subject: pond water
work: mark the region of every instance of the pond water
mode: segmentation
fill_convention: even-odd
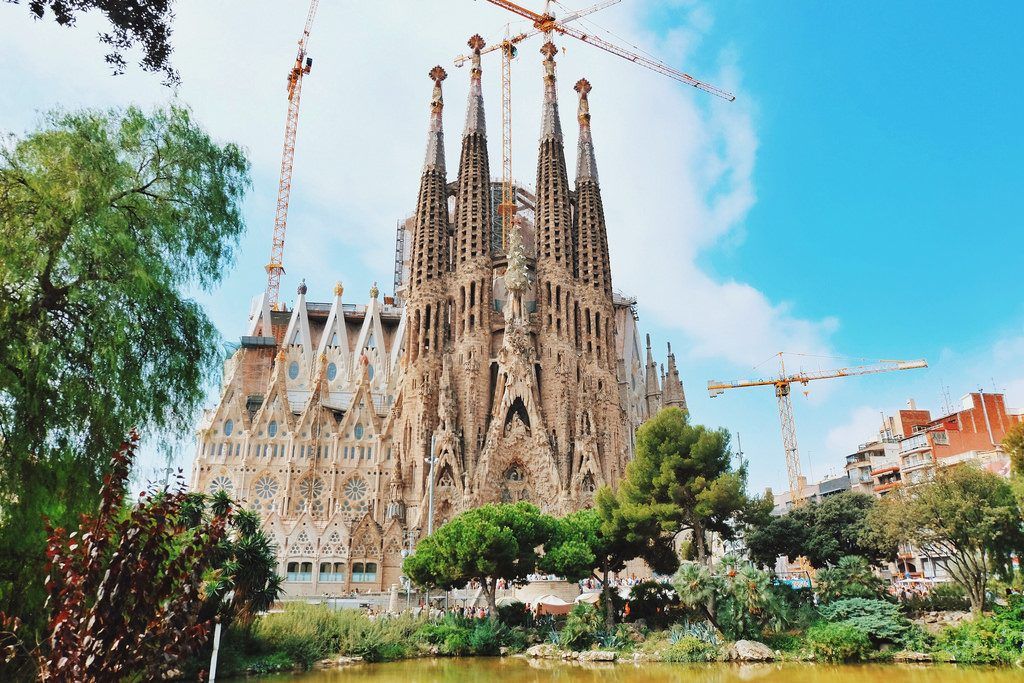
[[[293,676],[258,679],[271,683],[338,683],[342,682],[411,683],[438,681],[453,683],[540,683],[550,681],[564,683],[883,683],[1020,683],[1024,678],[1018,668],[958,667],[954,665],[899,665],[721,664],[577,664],[546,660],[515,658],[419,659],[391,663],[356,666],[334,671],[314,672]]]

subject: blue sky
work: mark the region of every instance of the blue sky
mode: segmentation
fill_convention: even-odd
[[[773,363],[759,365],[777,351],[869,358],[928,358],[930,369],[826,383],[794,398],[805,471],[818,477],[877,429],[880,411],[892,412],[912,397],[923,407],[940,410],[944,385],[954,400],[977,387],[1006,389],[1010,405],[1024,407],[1024,306],[1020,295],[1024,138],[1024,49],[1018,35],[1024,10],[1020,3],[850,3],[625,0],[593,17],[598,26],[738,95],[736,103],[724,103],[570,39],[560,40],[559,86],[570,167],[574,162],[573,81],[584,75],[595,85],[590,104],[609,226],[615,286],[640,297],[641,322],[661,349],[672,340],[695,420],[741,433],[755,488],[783,488],[785,477],[775,403],[770,389],[736,391],[710,401],[705,381],[771,373]],[[327,298],[334,280],[344,279],[348,301],[363,299],[373,279],[389,290],[394,223],[412,210],[425,137],[430,66],[441,62],[451,74],[445,85],[448,160],[454,177],[468,74],[450,65],[474,31],[493,42],[511,16],[483,2],[382,0],[363,4],[322,3],[312,38],[314,69],[304,89],[286,263],[285,293],[306,276],[312,297]],[[243,331],[249,298],[263,287],[284,118],[283,83],[306,10],[305,0],[214,3],[184,0],[178,3],[174,60],[184,79],[177,97],[191,105],[214,136],[243,143],[254,160],[254,188],[245,205],[249,228],[235,266],[217,291],[198,295],[228,340]],[[111,78],[94,37],[102,24],[87,16],[74,31],[28,20],[26,8],[0,2],[0,130],[29,130],[41,109],[164,103],[171,97],[154,77],[137,71]],[[539,40],[524,45],[513,68],[516,176],[533,178],[540,93]],[[484,81],[492,160],[498,156],[497,62],[484,60]],[[804,368],[833,368],[850,360],[803,358]],[[178,459],[187,469],[192,449],[185,447]]]

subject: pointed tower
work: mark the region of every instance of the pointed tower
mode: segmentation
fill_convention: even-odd
[[[490,265],[490,237],[492,218],[491,212],[490,181],[483,99],[482,94],[480,56],[485,43],[481,36],[475,35],[467,42],[472,50],[472,64],[465,127],[462,140],[455,217],[456,252],[453,259],[455,269],[461,271],[464,263]]]
[[[443,101],[441,84],[446,77],[444,69],[437,65],[428,73],[434,84],[430,107],[430,119],[426,157],[420,179],[411,260],[409,291],[406,306],[406,352],[404,358],[407,381],[406,405],[415,407],[403,416],[408,426],[404,433],[403,451],[408,453],[414,468],[414,490],[417,496],[423,491],[425,473],[420,463],[429,453],[430,436],[437,425],[437,401],[441,351],[448,328],[447,321],[448,312],[447,275],[449,263],[449,219],[442,122]]]
[[[660,410],[662,406],[662,391],[659,383],[658,368],[653,358],[650,334],[646,334],[646,367],[645,382],[647,413],[648,417],[654,417]]]
[[[473,473],[487,419],[486,409],[489,391],[489,366],[493,312],[491,236],[492,216],[489,166],[481,78],[480,55],[485,43],[479,35],[475,35],[467,42],[472,51],[472,64],[465,125],[462,141],[454,216],[455,236],[455,252],[453,256],[453,270],[448,291],[451,302],[453,352],[458,361],[453,368],[452,384],[461,410],[467,472]]]
[[[581,311],[580,330],[581,339],[580,346],[586,357],[595,359],[600,365],[611,368],[614,362],[614,348],[613,309],[607,233],[591,132],[588,94],[593,86],[585,79],[580,79],[573,87],[579,95],[578,119],[579,123],[579,139],[576,181],[576,231],[578,284],[576,293]]]
[[[575,413],[577,370],[577,349],[579,345],[579,308],[575,296],[575,262],[570,193],[557,100],[554,56],[558,51],[549,41],[541,49],[544,59],[544,90],[536,188],[536,284],[538,348],[543,375],[541,379],[541,402],[549,431],[549,439],[555,451],[563,486],[567,486],[570,472]]]
[[[683,386],[680,379],[670,342],[668,345],[668,368],[664,378],[664,386],[663,403],[664,407],[678,407],[684,410],[688,410]]]
[[[448,269],[448,235],[449,223],[442,121],[443,102],[441,84],[447,75],[443,68],[436,66],[428,73],[434,82],[426,156],[421,176],[416,212],[416,221],[412,251],[408,307],[411,324],[410,333],[407,338],[408,348],[407,361],[412,363],[425,353],[438,348],[441,344],[443,330],[442,319],[445,297],[442,279]]]

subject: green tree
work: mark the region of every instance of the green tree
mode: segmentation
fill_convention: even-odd
[[[885,582],[871,570],[870,564],[865,558],[857,556],[843,556],[836,565],[824,568],[818,571],[815,578],[816,594],[823,603],[849,598],[882,598],[885,594]]]
[[[814,566],[834,565],[847,555],[857,555],[868,558],[872,562],[878,562],[894,555],[896,548],[893,542],[877,532],[878,528],[869,521],[869,514],[876,504],[875,498],[863,494],[843,492],[792,510],[781,516],[763,518],[750,524],[746,531],[745,540],[750,558],[759,565],[772,567],[780,554],[793,558],[805,555]]]
[[[704,564],[709,561],[707,534],[712,531],[727,540],[735,537],[736,516],[750,505],[745,493],[746,469],[732,470],[728,431],[710,430],[702,426],[688,424],[686,411],[673,407],[662,410],[637,431],[636,457],[628,465],[626,477],[619,488],[624,515],[629,516],[637,509],[658,519],[664,531],[675,534],[688,530],[695,558]]]
[[[596,509],[582,510],[555,521],[540,566],[546,571],[560,575],[573,582],[591,575],[602,583],[606,628],[611,629],[615,623],[615,611],[611,575],[623,570],[628,562],[636,558],[643,559],[654,572],[665,574],[673,572],[679,564],[672,543],[672,535],[663,531],[658,520],[646,506],[634,505],[623,507],[618,497],[608,487],[603,487],[596,495]]]
[[[404,561],[404,571],[416,584],[448,590],[462,586],[473,580],[479,581],[487,600],[491,621],[497,621],[496,582],[500,577],[514,583],[521,581],[536,570],[539,556],[538,549],[548,542],[553,529],[554,519],[542,513],[533,505],[523,501],[512,504],[490,504],[461,513],[418,543],[414,552]]]
[[[1009,429],[1002,443],[1004,449],[1011,459],[1011,479],[1018,501],[1018,505],[1024,513],[1024,421]]]
[[[66,27],[74,26],[78,15],[91,11],[101,12],[110,24],[110,30],[99,34],[100,42],[112,49],[104,58],[117,75],[123,73],[126,67],[124,52],[137,44],[141,48],[143,55],[140,65],[146,72],[163,72],[167,84],[177,84],[180,79],[170,64],[171,47],[170,40],[174,15],[172,11],[173,0],[148,0],[144,2],[123,2],[116,0],[28,0],[27,4],[32,17],[43,20],[48,9],[57,23]],[[6,0],[11,3],[20,4],[21,0]]]
[[[44,515],[56,526],[72,526],[80,513],[95,506],[107,456],[130,429],[169,430],[186,427],[204,396],[204,383],[221,361],[216,330],[198,304],[181,293],[189,287],[212,288],[226,271],[244,226],[239,207],[250,182],[248,160],[236,145],[215,143],[185,108],[174,106],[145,113],[138,109],[49,113],[38,130],[0,148],[0,330],[0,501],[0,610],[37,625],[42,603],[41,566],[45,544]]]
[[[244,628],[250,627],[257,615],[270,609],[277,600],[282,590],[282,577],[278,574],[275,548],[261,525],[260,515],[256,511],[237,508],[235,502],[222,490],[210,497],[200,493],[190,493],[186,517],[190,527],[199,527],[209,523],[209,519],[226,516],[233,510],[229,517],[227,532],[221,540],[214,558],[214,565],[206,575],[205,590],[206,600],[202,612],[203,616],[219,615],[225,623],[236,621]],[[229,593],[233,596],[229,603],[224,600]]]
[[[689,609],[698,612],[729,639],[758,638],[766,628],[781,629],[785,624],[787,609],[784,601],[773,588],[770,574],[748,563],[741,563],[736,556],[728,555],[713,567],[694,562],[683,562],[671,581],[683,605]]]
[[[897,490],[885,498],[871,516],[871,521],[895,542],[914,544],[946,569],[950,576],[966,590],[974,615],[979,616],[986,607],[986,585],[991,571],[1012,572],[1011,554],[1024,552],[1024,529],[1021,522],[1021,514],[1009,482],[997,475],[969,465],[962,465],[940,471],[932,482]]]

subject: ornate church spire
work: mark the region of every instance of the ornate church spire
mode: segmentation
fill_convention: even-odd
[[[645,388],[648,414],[651,418],[661,409],[662,397],[662,391],[659,383],[658,368],[653,358],[651,343],[650,334],[646,334],[646,365]]]
[[[455,259],[457,268],[461,264],[479,259],[481,263],[489,266],[492,220],[489,165],[486,140],[486,131],[481,83],[480,52],[486,43],[479,35],[474,35],[468,43],[472,51],[472,65],[465,126],[461,149],[455,217],[456,250]]]
[[[680,379],[670,342],[668,345],[668,366],[664,381],[664,388],[663,403],[665,407],[674,406],[687,411],[686,399],[683,386]]]
[[[436,66],[428,73],[434,84],[430,107],[430,122],[426,157],[420,181],[411,258],[408,305],[411,328],[406,340],[409,361],[415,361],[422,352],[440,347],[442,333],[440,322],[445,294],[441,285],[441,279],[448,269],[449,257],[448,236],[449,220],[442,123],[443,102],[441,85],[447,74],[441,66]]]
[[[579,94],[578,120],[580,128],[577,161],[576,190],[577,194],[577,272],[582,286],[595,289],[610,300],[611,294],[611,284],[606,223],[599,184],[591,130],[588,94],[593,86],[585,79],[579,79],[574,88]]]
[[[544,99],[542,107],[542,120],[536,189],[537,197],[536,217],[538,230],[537,249],[538,270],[549,264],[559,266],[572,274],[574,265],[569,190],[557,101],[554,54],[558,53],[554,45],[548,41],[541,49],[544,58]]]

